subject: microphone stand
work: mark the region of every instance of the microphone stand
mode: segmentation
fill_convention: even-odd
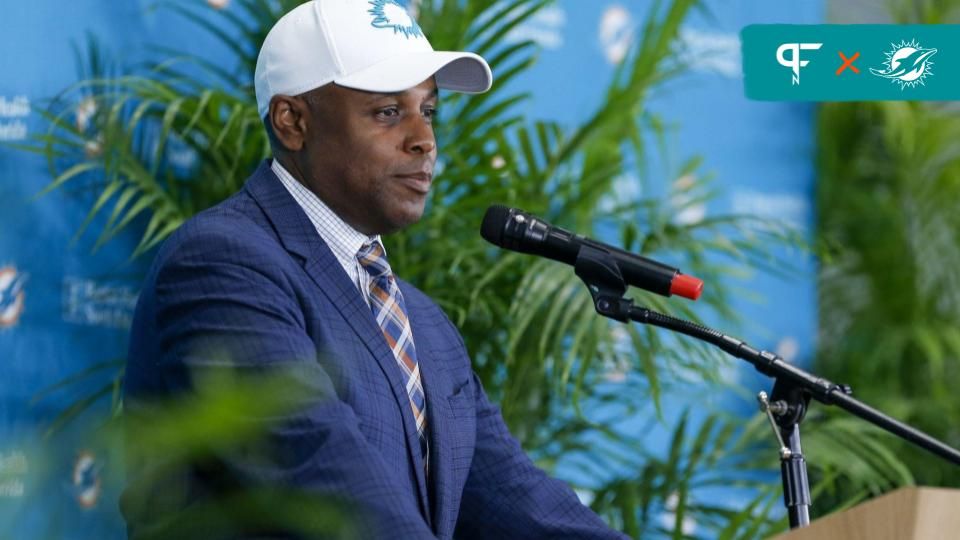
[[[633,301],[624,297],[627,287],[619,268],[606,251],[584,244],[579,251],[574,270],[589,288],[596,311],[601,315],[624,323],[632,321],[668,329],[713,344],[729,354],[749,362],[760,372],[774,379],[772,397],[761,391],[758,396],[761,410],[767,415],[781,448],[779,453],[784,494],[791,529],[808,525],[811,498],[806,465],[801,449],[799,428],[812,398],[826,405],[835,405],[954,464],[960,465],[960,451],[855,399],[849,386],[833,383],[788,363],[774,353],[755,349],[742,341],[709,328],[633,305]]]

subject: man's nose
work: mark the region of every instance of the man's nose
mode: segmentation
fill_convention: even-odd
[[[410,153],[424,154],[428,154],[434,151],[436,147],[436,142],[432,125],[424,118],[419,116],[409,118],[411,126],[410,131],[405,142],[405,150]]]

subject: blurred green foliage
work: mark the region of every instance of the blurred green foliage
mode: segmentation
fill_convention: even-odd
[[[817,218],[817,235],[826,249],[819,276],[820,336],[816,370],[835,381],[852,385],[856,397],[954,447],[960,447],[960,396],[952,386],[960,375],[960,110],[955,103],[916,102],[826,103],[819,108]],[[902,485],[960,487],[960,468],[891,436],[883,435],[879,451],[862,452],[861,460],[831,463],[828,474],[854,474],[894,455],[901,468],[882,467],[872,483],[856,485],[834,482],[825,503],[876,495]],[[960,22],[960,3],[955,0],[927,1],[889,1],[890,22],[905,24],[955,24]],[[832,446],[861,445],[860,439],[837,437]],[[831,414],[830,424],[850,421]]]

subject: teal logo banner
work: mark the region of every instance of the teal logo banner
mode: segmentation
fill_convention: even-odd
[[[946,100],[960,100],[960,25],[749,25],[741,31],[745,93],[748,98],[756,100],[785,101]]]

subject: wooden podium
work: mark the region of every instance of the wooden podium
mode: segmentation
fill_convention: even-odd
[[[774,540],[830,540],[834,539],[851,540],[953,540],[960,539],[960,490],[933,488],[913,488],[900,489],[841,512],[836,513],[814,521],[808,526],[776,536]]]

